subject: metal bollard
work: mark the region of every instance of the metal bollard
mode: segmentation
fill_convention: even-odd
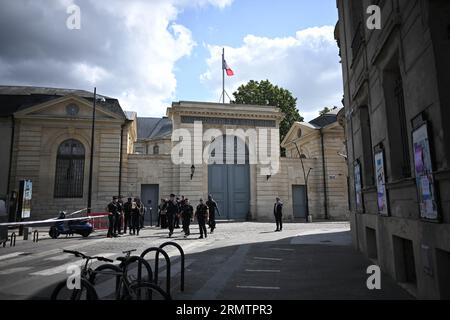
[[[168,242],[164,243],[158,248],[162,249],[167,246],[172,246],[176,247],[179,251],[181,256],[181,285],[180,289],[183,293],[184,292],[185,274],[185,256],[184,251],[180,245],[174,242]],[[158,258],[158,253],[157,256]]]
[[[36,229],[33,233],[33,242],[37,243],[39,240],[39,231],[37,230]]]
[[[16,242],[16,233],[14,232],[11,234],[10,247],[14,246],[15,248]]]

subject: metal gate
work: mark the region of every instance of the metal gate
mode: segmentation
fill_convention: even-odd
[[[141,185],[141,200],[143,204],[146,208],[146,213],[144,217],[144,222],[146,226],[150,225],[156,222],[158,212],[157,208],[159,203],[159,185],[151,184]],[[151,223],[150,219],[152,219],[152,223]]]
[[[294,218],[300,218],[305,219],[307,210],[306,209],[306,187],[303,185],[294,185],[292,186],[293,210]]]
[[[212,194],[218,205],[222,219],[232,219],[241,220],[246,219],[249,212],[250,190],[250,168],[248,164],[240,165],[220,165],[214,164],[208,166],[208,189],[210,194]]]

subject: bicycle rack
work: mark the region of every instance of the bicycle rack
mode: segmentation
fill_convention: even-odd
[[[142,252],[141,256],[139,257],[143,258],[149,253],[154,251],[157,252],[155,260],[154,281],[154,282],[157,286],[158,279],[159,267],[159,257],[158,253],[162,253],[165,258],[166,262],[166,290],[168,295],[170,296],[170,291],[171,285],[170,287],[171,268],[171,264],[170,259],[167,253],[163,249],[156,247],[151,247]]]
[[[137,261],[138,261],[138,278],[137,280],[139,283],[142,282],[142,266],[143,264],[147,272],[147,274],[150,280],[154,279],[153,278],[153,271],[151,267],[143,257],[139,256],[130,256],[127,261],[124,262],[124,268],[127,268],[129,264],[131,264]]]
[[[174,242],[168,242],[161,244],[159,248],[162,249],[167,246],[172,246],[176,247],[179,251],[181,256],[181,291],[184,292],[185,274],[185,256],[184,251],[180,245]],[[156,257],[156,259],[159,259],[159,252],[157,252]]]
[[[15,248],[16,242],[16,233],[14,232],[11,234],[10,247],[14,246]]]
[[[39,231],[37,230],[36,229],[33,233],[33,242],[37,243],[39,240]]]

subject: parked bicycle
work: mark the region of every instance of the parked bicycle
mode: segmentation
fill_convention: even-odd
[[[151,282],[152,276],[151,268],[145,260],[139,257],[130,256],[133,250],[124,252],[127,256],[118,258],[121,263],[119,266],[114,265],[112,260],[102,257],[93,257],[87,256],[80,252],[74,251],[64,250],[65,253],[69,253],[86,260],[81,271],[80,289],[69,289],[67,285],[67,281],[60,282],[55,288],[51,296],[51,300],[98,300],[99,297],[95,287],[98,284],[104,282],[99,280],[100,274],[112,278],[116,277],[115,286],[115,299],[124,300],[153,300],[155,297],[164,300],[171,300],[171,297],[166,292],[156,285],[148,281],[143,281],[142,272],[142,266],[144,266]],[[132,279],[129,275],[130,264],[138,261],[138,275],[136,279]],[[93,260],[108,262],[108,264],[102,265],[94,270],[90,267]]]
[[[111,279],[116,278],[115,285],[115,300],[153,300],[158,299],[169,300],[171,299],[170,295],[154,283],[153,282],[153,272],[149,263],[144,259],[138,256],[131,256],[131,253],[137,250],[129,250],[122,253],[126,255],[115,259],[121,263],[117,266],[112,264],[104,264],[95,269],[90,278],[90,283],[95,286],[97,283],[105,282],[105,277]]]
[[[94,271],[91,267],[92,261],[94,260],[112,263],[114,261],[103,257],[89,256],[77,251],[63,250],[64,253],[72,254],[76,256],[85,260],[80,275],[80,284],[79,288],[70,289],[67,284],[67,280],[59,282],[53,291],[51,296],[51,300],[98,300],[98,296],[96,291],[90,282],[89,279]]]

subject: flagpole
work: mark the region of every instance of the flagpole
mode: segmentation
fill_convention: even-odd
[[[225,60],[224,53],[225,55],[225,50],[223,47],[222,62],[222,71],[223,89],[222,93],[223,99],[223,104],[225,104]]]

